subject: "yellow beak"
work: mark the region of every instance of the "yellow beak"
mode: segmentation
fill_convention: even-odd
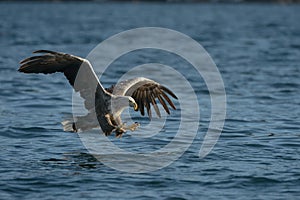
[[[129,102],[131,103],[129,105],[134,108],[135,112],[136,111],[138,110],[138,106],[137,103],[133,102]]]
[[[138,106],[135,102],[134,104],[134,110],[137,111],[138,111]]]

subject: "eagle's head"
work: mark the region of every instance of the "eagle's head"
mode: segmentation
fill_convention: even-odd
[[[132,97],[128,96],[113,96],[111,100],[111,110],[115,117],[116,116],[120,116],[124,109],[128,107],[133,107],[136,112],[138,110],[138,106],[134,99]]]

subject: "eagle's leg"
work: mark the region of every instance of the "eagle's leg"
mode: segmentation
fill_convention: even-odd
[[[125,123],[124,123],[121,125],[117,126],[116,131],[116,136],[117,138],[121,138],[123,133],[127,131],[127,130],[134,131],[140,126],[140,124],[136,122],[135,123],[128,126],[127,127]]]
[[[126,132],[126,131],[123,127],[123,125],[116,125],[116,124],[115,120],[112,121],[111,115],[107,114],[105,116],[107,121],[109,125],[114,127],[116,129],[114,129],[116,133],[116,137],[119,138],[121,137],[124,132]]]
[[[126,130],[134,131],[141,125],[139,123],[135,122],[135,123],[128,126],[127,127],[124,123],[123,128]]]
[[[116,126],[112,123],[111,119],[111,116],[108,114],[106,114],[105,117],[109,125],[114,127]]]
[[[125,133],[127,130],[134,131],[140,126],[140,124],[136,122],[137,123],[135,123],[131,125],[127,126],[125,125],[127,124],[123,123],[120,125],[118,125],[115,131],[116,132],[116,136],[117,138],[121,138],[123,133]]]
[[[140,124],[136,122],[135,123],[128,126],[127,127],[126,123],[122,123],[124,124],[118,126],[119,128],[125,131],[127,130],[134,131],[140,126]]]
[[[122,124],[117,126],[116,125],[115,133],[116,131],[116,136],[117,138],[121,138],[123,133],[127,132],[126,131],[125,126],[124,128],[124,124]]]

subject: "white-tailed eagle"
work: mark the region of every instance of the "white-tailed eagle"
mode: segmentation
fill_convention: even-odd
[[[41,73],[48,74],[62,71],[76,92],[79,92],[81,97],[84,99],[84,106],[88,113],[87,115],[78,117],[73,121],[66,121],[61,123],[64,125],[64,130],[70,131],[87,130],[100,126],[105,135],[110,135],[114,130],[117,137],[121,136],[126,130],[133,130],[139,125],[136,123],[129,126],[123,124],[120,116],[123,110],[128,106],[133,107],[135,111],[140,111],[141,115],[145,116],[145,108],[150,119],[151,117],[151,104],[159,118],[161,115],[157,103],[159,101],[167,113],[170,114],[168,104],[175,110],[175,106],[168,96],[169,95],[174,98],[177,99],[176,95],[170,90],[164,86],[152,80],[143,77],[139,77],[123,81],[120,82],[106,89],[102,86],[89,61],[85,59],[72,55],[63,53],[46,50],[39,50],[32,53],[39,53],[40,55],[27,58],[21,61],[18,71],[26,73]]]

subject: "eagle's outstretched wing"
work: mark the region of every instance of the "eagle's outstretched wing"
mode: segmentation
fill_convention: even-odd
[[[95,73],[89,61],[85,59],[75,56],[68,54],[46,50],[39,50],[32,53],[39,53],[43,55],[33,56],[25,59],[20,62],[21,65],[18,71],[26,73],[42,73],[46,74],[58,72],[62,72],[66,77],[76,92],[80,92],[81,97],[85,100],[85,109],[89,110],[95,107],[95,94],[97,88],[97,93],[101,94],[97,96],[104,96],[106,92],[100,83],[98,78]],[[80,76],[76,75],[80,74]]]
[[[151,103],[158,117],[162,117],[161,116],[159,109],[157,105],[157,99],[159,103],[160,102],[163,107],[168,114],[170,114],[169,108],[166,102],[174,109],[176,109],[174,104],[168,96],[169,95],[174,98],[177,99],[176,95],[169,89],[162,85],[150,79],[142,77],[138,77],[136,78],[130,79],[120,82],[112,87],[110,90],[113,94],[118,95],[124,95],[133,97],[138,105],[141,115],[145,116],[145,108],[150,119],[152,117],[151,110]]]
[[[90,128],[97,127],[103,120],[102,127],[105,122],[103,117],[97,121],[96,113],[107,113],[108,106],[107,105],[108,100],[110,102],[111,94],[106,91],[101,84],[90,63],[88,60],[75,56],[68,54],[46,50],[39,50],[32,53],[38,53],[42,55],[34,56],[25,59],[20,62],[21,65],[18,71],[26,73],[41,73],[48,74],[58,72],[62,72],[66,77],[76,92],[79,92],[81,97],[84,99],[84,106],[87,110],[88,114],[77,119],[76,125],[84,124],[84,122],[88,120],[90,124],[91,123]],[[92,115],[94,120],[92,124],[90,119]],[[97,101],[95,103],[95,97],[97,97]],[[107,127],[107,129],[112,129],[112,127]],[[81,124],[78,120],[82,120]]]

